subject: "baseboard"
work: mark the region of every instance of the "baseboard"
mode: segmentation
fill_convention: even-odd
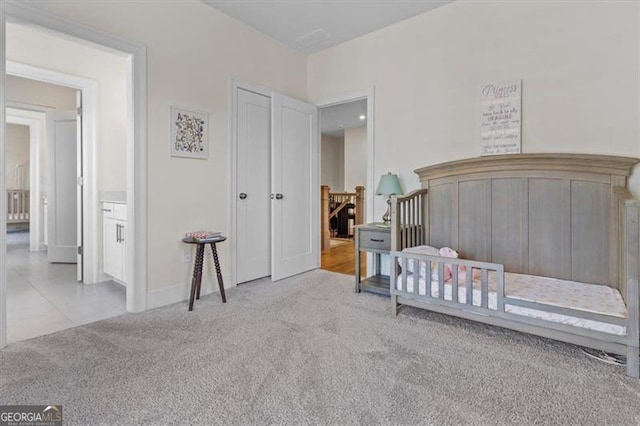
[[[105,274],[101,269],[98,273],[97,278],[95,282],[85,282],[85,284],[95,284],[100,283],[106,281],[110,281],[114,279],[109,275]]]
[[[147,301],[147,309],[151,309],[163,306],[188,300],[190,295],[191,283],[187,284],[183,284],[171,287],[154,290],[148,292]],[[201,296],[213,293],[218,293],[219,291],[217,280],[213,279],[206,279],[203,277],[201,288]],[[223,275],[223,281],[225,284],[225,289],[230,288],[235,286],[228,284],[231,281],[227,275]]]

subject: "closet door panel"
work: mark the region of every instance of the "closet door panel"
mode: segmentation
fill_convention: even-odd
[[[319,161],[317,118],[317,111],[316,107],[274,92],[272,98],[272,223],[272,279],[277,280],[319,267],[319,181],[318,177]]]
[[[270,185],[271,170],[270,169],[271,103],[269,97],[239,89],[237,107],[237,211],[237,282],[241,283],[270,275],[271,257]]]

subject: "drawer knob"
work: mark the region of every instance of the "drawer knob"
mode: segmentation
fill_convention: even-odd
[[[382,239],[377,239],[371,238],[370,240],[373,242],[384,242],[384,240]]]

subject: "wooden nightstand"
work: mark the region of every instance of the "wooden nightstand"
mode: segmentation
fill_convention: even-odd
[[[389,254],[391,243],[391,236],[390,227],[375,225],[377,224],[363,224],[355,227],[355,292],[366,291],[384,295],[389,295],[389,291],[390,279],[388,275],[381,275],[381,254]],[[360,268],[360,251],[375,253],[375,274],[361,281]]]

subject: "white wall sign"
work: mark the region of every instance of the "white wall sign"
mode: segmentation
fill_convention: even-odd
[[[507,82],[482,85],[480,96],[481,111],[480,122],[480,155],[516,154],[521,152],[521,80]]]

